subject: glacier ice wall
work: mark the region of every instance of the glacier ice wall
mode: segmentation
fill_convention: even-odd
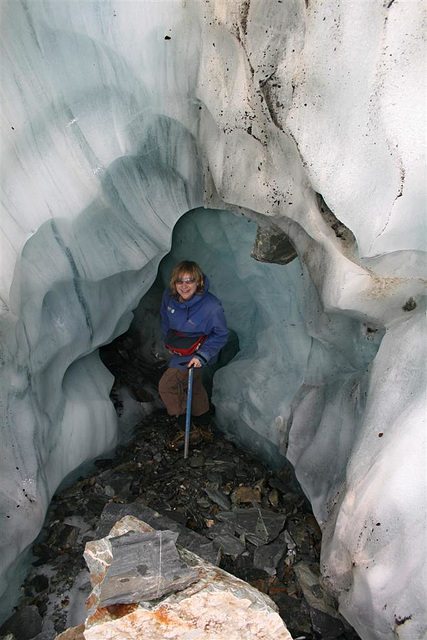
[[[149,42],[156,39],[157,12],[148,28],[146,56],[135,50],[136,60],[126,60],[123,53],[105,42],[103,34],[115,12],[114,7],[92,3],[27,4],[13,2],[2,7],[7,36],[3,40],[4,79],[8,97],[3,114],[3,232],[4,322],[2,403],[5,418],[2,424],[2,561],[3,589],[17,569],[11,562],[37,535],[53,492],[64,477],[83,462],[113,448],[117,438],[116,416],[108,396],[113,379],[99,360],[97,348],[127,330],[132,317],[131,311],[155,278],[160,259],[169,248],[173,226],[181,214],[203,202],[201,166],[193,134],[180,120],[157,111],[139,71],[142,64],[155,69],[160,52]],[[170,81],[170,100],[180,112],[178,95],[186,90]],[[140,6],[133,21],[131,6],[125,19],[138,25],[148,8]],[[194,120],[194,99],[184,99],[189,122]],[[130,30],[115,22],[117,39]],[[190,75],[190,63],[179,74]],[[15,275],[8,295],[12,269]],[[154,100],[162,100],[160,88]]]
[[[324,529],[322,559],[324,577],[338,594],[341,610],[364,638],[420,637],[425,620],[425,395],[425,299],[424,66],[425,9],[419,0],[366,3],[245,0],[156,1],[22,2],[2,4],[2,86],[5,98],[2,119],[2,400],[2,564],[4,585],[10,577],[12,560],[38,534],[48,501],[61,479],[77,465],[114,445],[117,427],[108,395],[112,380],[98,359],[97,348],[127,329],[138,301],[155,278],[159,260],[169,251],[173,226],[184,212],[200,206],[241,212],[265,227],[272,222],[290,237],[299,254],[303,274],[299,313],[306,331],[285,330],[285,346],[276,343],[276,328],[265,332],[263,348],[243,365],[240,359],[218,373],[214,393],[223,400],[221,420],[225,423],[242,408],[239,432],[261,437],[290,459]],[[292,359],[293,374],[284,375],[280,358],[273,379],[261,353],[274,343],[282,357]],[[386,331],[377,355],[363,373],[365,334]],[[252,362],[264,396],[246,384],[245,371]],[[227,399],[227,386],[240,375],[242,393]],[[295,359],[296,340],[306,364]],[[282,294],[291,305],[287,283]],[[285,379],[293,383],[280,394]]]

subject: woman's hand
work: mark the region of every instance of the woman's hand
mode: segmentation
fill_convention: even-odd
[[[187,367],[189,368],[193,367],[198,368],[202,367],[202,364],[198,357],[194,357],[188,362]]]

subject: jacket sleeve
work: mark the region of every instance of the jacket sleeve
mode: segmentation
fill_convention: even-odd
[[[169,321],[167,312],[168,300],[169,296],[164,292],[160,309],[162,334],[163,340],[165,342],[169,327]]]
[[[226,344],[229,333],[226,322],[224,311],[221,304],[219,302],[217,306],[213,311],[212,318],[211,329],[206,340],[202,346],[203,347],[194,354],[200,357],[206,362],[207,362],[219,353],[220,349]]]

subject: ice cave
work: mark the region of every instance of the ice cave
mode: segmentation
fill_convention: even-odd
[[[215,373],[212,395],[219,427],[276,466],[289,461],[323,531],[321,571],[343,614],[363,640],[419,639],[426,633],[426,375],[425,42],[426,10],[422,0],[374,0],[367,2],[312,0],[68,0],[4,0],[2,7],[2,181],[1,588],[4,603],[25,567],[25,555],[41,528],[52,495],[70,472],[113,448],[121,436],[110,393],[114,378],[100,361],[98,349],[127,331],[136,313],[149,358],[156,344],[156,328],[138,305],[157,279],[165,283],[173,263],[185,258],[198,261],[211,279],[239,342],[239,352]]]

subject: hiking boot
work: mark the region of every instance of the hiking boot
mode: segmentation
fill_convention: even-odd
[[[177,435],[172,438],[167,440],[165,443],[166,448],[173,451],[178,451],[184,448],[185,440],[185,432],[183,431],[179,431]]]
[[[193,446],[201,444],[203,441],[207,441],[211,442],[213,439],[212,433],[201,429],[191,429],[189,436],[189,445]],[[180,431],[175,437],[165,442],[165,446],[169,449],[175,451],[179,451],[183,449],[185,445],[185,431]]]
[[[202,438],[205,442],[213,442],[214,440],[214,435],[212,431],[210,426],[201,426],[199,430],[200,434]]]
[[[213,433],[211,429],[212,419],[211,413],[207,412],[199,416],[194,416],[194,422],[198,432],[199,432],[200,436],[204,441],[209,442],[213,442],[214,438]]]

